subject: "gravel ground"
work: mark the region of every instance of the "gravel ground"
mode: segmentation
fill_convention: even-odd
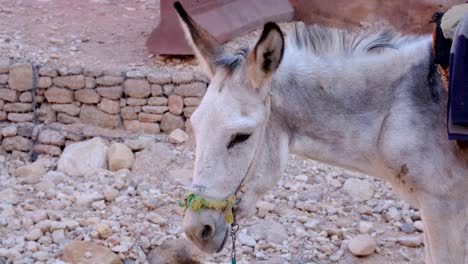
[[[163,136],[156,151],[151,147],[136,153],[136,161],[132,171],[124,170],[113,172],[103,169],[97,169],[83,177],[72,177],[56,171],[57,159],[47,158],[47,173],[35,180],[28,180],[15,176],[16,168],[26,163],[9,155],[0,155],[0,264],[9,257],[15,263],[59,263],[65,245],[73,240],[85,240],[110,248],[126,263],[145,263],[152,248],[160,255],[169,250],[159,246],[174,240],[186,238],[181,230],[182,210],[175,205],[175,201],[183,195],[185,186],[189,184],[194,160],[193,144],[189,143],[176,146],[168,143]],[[389,186],[383,182],[364,175],[355,174],[291,155],[283,180],[257,204],[257,215],[241,220],[237,245],[238,263],[423,263],[424,248],[421,244],[422,234],[419,212],[393,195]],[[365,257],[354,257],[348,248],[348,243],[361,233],[368,233],[376,243],[375,253]],[[221,253],[211,256],[205,255],[192,248],[190,257],[200,257],[202,263],[229,263],[230,241]],[[97,227],[103,224],[112,230],[102,230]],[[111,232],[105,236],[102,232]]]

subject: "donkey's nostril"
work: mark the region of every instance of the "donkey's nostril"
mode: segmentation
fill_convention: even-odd
[[[213,228],[209,225],[204,225],[204,226],[201,232],[201,238],[204,240],[206,240],[212,237],[213,235]]]

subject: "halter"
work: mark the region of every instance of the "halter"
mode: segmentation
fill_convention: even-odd
[[[242,196],[245,192],[246,189],[244,185],[253,173],[253,169],[255,166],[259,156],[260,151],[260,147],[263,143],[266,131],[266,127],[270,117],[271,111],[271,93],[269,92],[267,97],[266,104],[267,111],[265,120],[258,144],[255,151],[254,156],[249,165],[246,173],[244,177],[241,181],[235,192],[224,199],[218,199],[202,196],[189,191],[184,196],[183,202],[177,201],[178,205],[186,209],[190,209],[194,211],[198,211],[204,209],[211,209],[224,211],[224,218],[226,223],[231,225],[231,236],[233,241],[232,263],[236,263],[235,250],[235,246],[236,234],[239,228],[238,224],[236,223],[234,211],[235,207],[240,201]]]

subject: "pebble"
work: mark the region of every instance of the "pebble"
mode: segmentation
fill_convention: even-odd
[[[394,207],[390,207],[388,210],[387,214],[386,212],[386,217],[388,221],[397,221],[401,220],[401,215],[399,211]]]
[[[65,233],[63,229],[61,229],[53,231],[52,236],[52,241],[57,244],[61,244],[66,240]]]
[[[421,236],[403,236],[405,237],[400,237],[398,238],[398,242],[402,245],[408,247],[419,247],[421,246],[423,242]]]
[[[373,253],[377,247],[377,245],[373,237],[367,234],[362,234],[355,237],[354,237],[349,241],[348,248],[353,255],[358,256],[365,256],[369,255]]]
[[[43,236],[43,232],[38,228],[34,228],[27,234],[26,239],[30,241],[35,241],[39,239]]]
[[[149,221],[155,224],[161,225],[165,225],[167,222],[167,220],[160,215],[155,213],[149,213],[147,217]]]
[[[410,223],[403,223],[400,227],[400,229],[404,232],[408,234],[413,233],[416,229],[414,225]]]
[[[96,223],[95,230],[99,235],[102,239],[106,239],[112,235],[112,229],[107,224],[103,223],[98,223],[97,225]]]
[[[417,230],[421,232],[425,231],[424,230],[423,222],[421,221],[415,221],[417,222],[413,222],[415,223],[413,224],[416,229]]]
[[[358,229],[361,234],[368,234],[374,231],[374,224],[372,222],[362,221],[360,223],[359,221]]]

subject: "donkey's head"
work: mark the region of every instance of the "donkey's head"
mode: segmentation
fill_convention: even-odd
[[[210,84],[200,105],[190,118],[196,141],[196,159],[192,185],[192,192],[196,195],[222,200],[235,193],[238,203],[235,208],[237,219],[253,211],[255,202],[260,196],[274,185],[277,179],[271,177],[272,170],[277,170],[279,162],[271,157],[275,151],[268,147],[268,141],[274,138],[267,130],[270,117],[270,79],[280,64],[284,48],[284,39],[280,28],[274,23],[267,23],[257,43],[250,49],[230,55],[221,44],[186,13],[182,6],[177,1],[175,6],[188,40],[191,44],[200,63],[204,70],[211,78]],[[200,211],[187,210],[184,220],[184,230],[188,237],[201,249],[208,253],[218,252],[222,249],[229,234],[229,224],[225,222],[223,210],[205,209]]]

